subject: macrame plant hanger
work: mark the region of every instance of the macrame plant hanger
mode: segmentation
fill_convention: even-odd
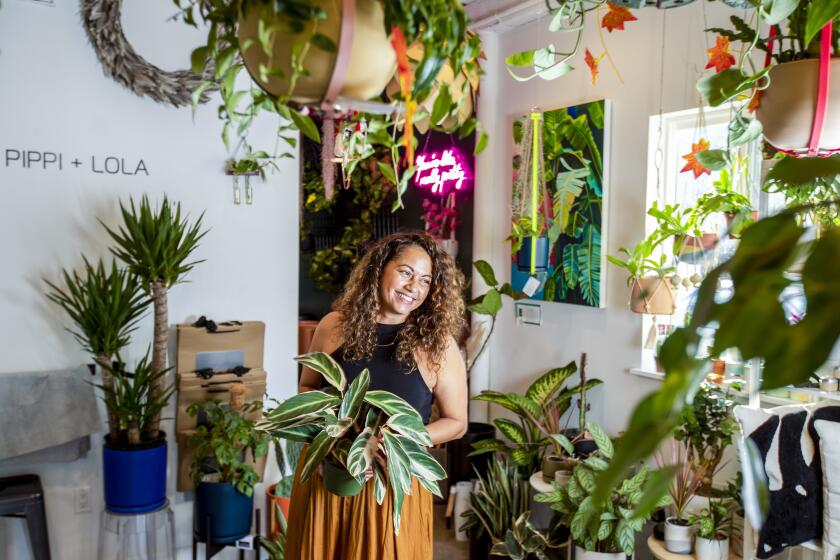
[[[549,216],[549,201],[545,178],[542,135],[542,113],[534,107],[527,118],[523,119],[522,130],[520,172],[514,185],[513,215],[515,220],[529,215],[530,221],[531,244],[530,259],[530,273],[533,277],[536,273],[536,263],[537,243],[540,232],[538,225],[540,198],[543,199],[545,217]]]

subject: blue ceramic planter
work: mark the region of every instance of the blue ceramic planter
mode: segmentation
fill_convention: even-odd
[[[217,544],[228,544],[246,536],[250,533],[253,507],[253,496],[249,497],[237,491],[231,483],[212,483],[202,482],[196,489],[194,516],[194,533],[199,542],[208,542],[208,524],[210,533],[210,542]]]
[[[544,271],[548,268],[549,260],[549,241],[547,237],[538,237],[536,240],[536,248],[535,271]],[[519,271],[526,272],[530,271],[531,267],[531,263],[532,237],[525,237],[519,250],[517,256],[517,267]]]
[[[153,511],[163,507],[166,501],[167,444],[165,439],[138,447],[130,448],[111,444],[106,440],[103,450],[103,472],[105,505],[107,510],[116,513],[141,513]]]

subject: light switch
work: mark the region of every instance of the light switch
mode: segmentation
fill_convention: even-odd
[[[540,326],[542,321],[541,318],[541,307],[539,304],[520,302],[515,302],[514,309],[517,324],[533,325]]]

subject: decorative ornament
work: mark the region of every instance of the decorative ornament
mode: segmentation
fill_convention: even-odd
[[[113,79],[139,96],[147,96],[158,102],[180,107],[191,105],[193,94],[206,77],[193,73],[191,69],[172,71],[162,70],[138,55],[125,37],[121,22],[122,0],[80,0],[80,7],[85,31],[107,76]],[[209,88],[199,96],[199,102],[203,103],[209,100],[208,93],[213,90]],[[211,67],[206,72],[213,72]]]
[[[637,19],[627,7],[621,6],[608,1],[607,6],[609,10],[608,13],[604,15],[601,21],[601,27],[605,28],[610,33],[614,30],[624,30],[624,22],[636,21]]]
[[[710,170],[702,165],[696,157],[696,154],[703,151],[708,150],[710,145],[708,141],[701,138],[697,143],[692,143],[692,151],[681,157],[687,161],[684,167],[680,171],[681,173],[691,171],[696,179],[705,174],[711,174]]]
[[[706,51],[709,58],[705,69],[714,68],[716,72],[720,72],[734,65],[736,61],[733,55],[729,53],[729,38],[722,36],[717,36],[715,45]]]
[[[598,70],[598,66],[601,60],[605,55],[607,53],[603,53],[599,56],[597,58],[592,55],[588,48],[585,51],[584,61],[589,68],[591,75],[591,84],[595,85],[599,73]]]
[[[677,288],[681,285],[682,279],[679,275],[675,274],[674,275],[670,277],[670,281],[673,287]]]
[[[683,278],[682,281],[682,285],[687,289],[691,287],[692,287],[692,283],[690,279],[688,278]]]
[[[695,272],[689,279],[689,280],[693,285],[695,287],[699,287],[702,281],[702,278],[700,274]]]

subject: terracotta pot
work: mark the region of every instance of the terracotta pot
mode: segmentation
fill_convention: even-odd
[[[276,512],[275,505],[279,507],[286,519],[288,521],[290,502],[290,497],[286,496],[279,496],[273,495],[277,485],[276,483],[266,488],[266,508],[268,515],[268,529],[271,537],[275,538],[279,535],[280,529],[280,524]]]
[[[769,76],[771,81],[769,87],[763,91],[756,114],[763,127],[763,134],[768,143],[779,149],[806,153],[811,133],[816,106],[819,75],[819,59],[808,59],[778,65],[770,71]],[[824,150],[836,149],[840,148],[840,127],[834,126],[840,119],[840,58],[832,58],[830,63],[829,96],[826,111],[825,123],[822,132],[819,147]]]
[[[351,52],[340,95],[345,97],[366,100],[380,95],[396,70],[396,56],[389,42],[384,23],[384,13],[380,2],[373,0],[356,0],[356,11]],[[270,76],[267,81],[260,80],[259,66],[269,61],[259,42],[257,30],[261,12],[272,14],[271,4],[252,3],[252,8],[240,21],[238,33],[240,44],[247,39],[252,39],[252,46],[242,53],[245,65],[254,80],[267,92],[276,96],[285,96],[288,92],[288,81],[278,76]],[[314,103],[323,100],[339,53],[325,51],[312,46],[306,56],[304,63],[309,75],[298,78],[291,100],[301,103]],[[283,72],[286,77],[290,75],[291,50],[296,42],[300,42],[313,31],[311,22],[301,34],[277,34],[273,50],[272,65]],[[318,32],[327,36],[341,49],[339,41],[342,21],[342,2],[314,0],[314,4],[324,9],[326,13],[326,20],[318,23]]]
[[[676,304],[667,279],[659,278],[633,278],[631,285],[631,292],[630,307],[633,312],[642,314],[663,315],[670,315],[674,313],[676,308]]]
[[[702,250],[713,250],[719,239],[718,233],[713,233],[703,232],[701,237],[693,236],[685,236],[682,241],[681,252],[685,251],[690,252]]]

